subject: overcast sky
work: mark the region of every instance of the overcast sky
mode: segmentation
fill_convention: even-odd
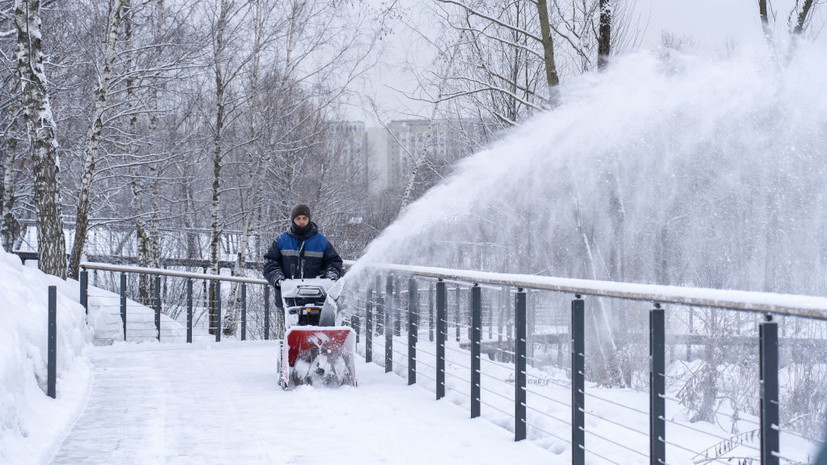
[[[356,102],[347,111],[347,118],[366,121],[368,126],[378,126],[380,120],[429,117],[432,107],[429,103],[410,99],[405,95],[414,93],[417,87],[417,79],[406,67],[415,62],[422,69],[432,62],[435,52],[429,41],[440,34],[433,15],[433,0],[399,0],[401,16],[392,22],[392,32],[382,40],[385,55],[381,66],[374,70],[364,82],[362,92],[375,102],[379,118],[367,102]],[[625,0],[635,2],[635,13],[633,17],[642,33],[640,48],[650,49],[658,46],[665,31],[677,37],[691,39],[694,53],[717,53],[730,44],[754,43],[762,40],[757,0]],[[775,18],[776,29],[786,30],[787,18],[796,0],[768,0]],[[827,5],[820,5],[812,25],[812,32],[819,32],[824,28]],[[388,0],[369,0],[378,7]],[[818,42],[827,42],[824,32],[818,35]]]

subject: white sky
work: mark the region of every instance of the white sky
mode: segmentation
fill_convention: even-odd
[[[644,48],[658,47],[665,31],[682,38],[690,38],[698,53],[714,53],[723,49],[729,44],[743,44],[762,40],[756,0],[629,0],[635,2],[635,17],[644,33],[640,44]],[[430,103],[408,99],[404,94],[414,92],[417,86],[416,80],[411,72],[405,69],[405,62],[417,63],[421,67],[429,66],[434,56],[434,50],[421,35],[413,31],[409,25],[414,25],[431,37],[438,35],[439,31],[434,22],[431,1],[400,0],[403,14],[402,20],[394,21],[392,34],[382,40],[386,48],[383,64],[372,73],[366,81],[363,92],[376,101],[383,120],[429,116],[432,107]],[[774,13],[776,28],[782,30],[786,28],[788,14],[795,0],[770,0],[770,5]],[[379,125],[374,112],[364,104],[356,104],[348,110],[348,118],[366,121],[368,126]],[[821,5],[813,24],[813,33],[824,28],[826,7]],[[370,0],[378,6],[387,0]],[[824,34],[819,34],[819,40],[825,40]]]

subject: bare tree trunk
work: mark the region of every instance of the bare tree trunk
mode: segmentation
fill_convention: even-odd
[[[8,252],[14,251],[15,246],[15,242],[20,235],[21,226],[13,211],[15,200],[15,189],[16,171],[14,167],[16,159],[17,143],[17,139],[12,137],[8,139],[7,153],[3,164],[4,168],[3,179],[2,199],[0,199],[0,208],[2,212],[2,226],[0,226],[0,236],[2,236],[2,247]]]
[[[213,53],[215,78],[216,118],[213,130],[213,174],[211,208],[210,264],[214,275],[219,273],[219,255],[220,235],[220,198],[221,174],[223,151],[222,131],[224,126],[225,106],[224,98],[226,87],[224,79],[223,58],[225,43],[225,35],[230,6],[228,0],[222,0],[221,7],[215,28],[213,43]],[[216,292],[215,281],[210,280],[210,285],[209,326],[212,335],[219,325],[216,303],[219,296]]]
[[[152,267],[148,259],[150,252],[150,240],[145,227],[143,200],[144,189],[142,185],[144,181],[139,166],[131,165],[129,169],[131,180],[132,199],[136,213],[136,236],[139,266],[144,267]],[[129,139],[126,150],[128,158],[136,158],[136,148],[133,141],[136,134],[137,118],[134,92],[135,80],[133,76],[134,64],[131,54],[126,61],[126,72],[129,77],[126,80],[127,100],[130,116],[126,130]],[[139,277],[139,301],[145,305],[151,305],[153,293],[154,281],[151,276],[143,273]],[[132,8],[131,1],[127,0],[123,10],[124,40],[127,48],[132,48]]]
[[[794,30],[793,29],[794,34],[798,35],[802,34],[806,27],[809,17],[814,5],[814,0],[805,0],[801,11],[798,16]]]
[[[759,8],[759,13],[765,38],[770,41],[772,37],[771,30],[769,24],[769,19],[767,5],[767,0],[758,0]]]
[[[551,35],[550,21],[549,16],[547,2],[546,0],[537,0],[538,15],[541,31],[541,41],[544,52],[544,60],[550,105],[555,106],[559,99],[558,92],[559,78],[555,63],[554,46],[553,39]]]
[[[598,69],[601,70],[607,66],[611,50],[612,8],[611,0],[599,0],[599,8],[598,51]]]
[[[47,89],[47,81],[43,68],[43,57],[41,39],[40,0],[15,0],[15,25],[17,32],[17,64],[21,83],[26,125],[29,135],[34,162],[35,184],[35,200],[37,215],[39,269],[45,272],[65,279],[67,261],[59,192],[59,161],[57,152],[56,125],[53,117]]]
[[[103,115],[108,98],[112,67],[114,63],[119,30],[122,18],[122,13],[127,0],[116,0],[110,13],[108,22],[109,28],[106,35],[107,45],[104,60],[103,76],[95,93],[97,97],[95,101],[92,120],[87,139],[88,140],[80,191],[78,198],[75,235],[69,263],[69,273],[72,278],[77,278],[81,257],[85,244],[88,229],[90,194],[99,147],[102,135]]]

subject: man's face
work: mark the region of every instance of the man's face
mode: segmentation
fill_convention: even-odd
[[[303,228],[307,226],[310,220],[307,216],[303,215],[299,215],[295,217],[293,221],[299,228]]]

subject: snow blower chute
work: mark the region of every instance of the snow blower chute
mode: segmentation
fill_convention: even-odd
[[[279,384],[284,390],[299,385],[308,384],[316,386],[327,386],[356,385],[354,357],[356,353],[356,339],[354,331],[349,327],[341,325],[336,299],[343,283],[320,278],[297,280],[286,280],[281,283],[281,288],[285,327],[278,364],[279,368]]]

